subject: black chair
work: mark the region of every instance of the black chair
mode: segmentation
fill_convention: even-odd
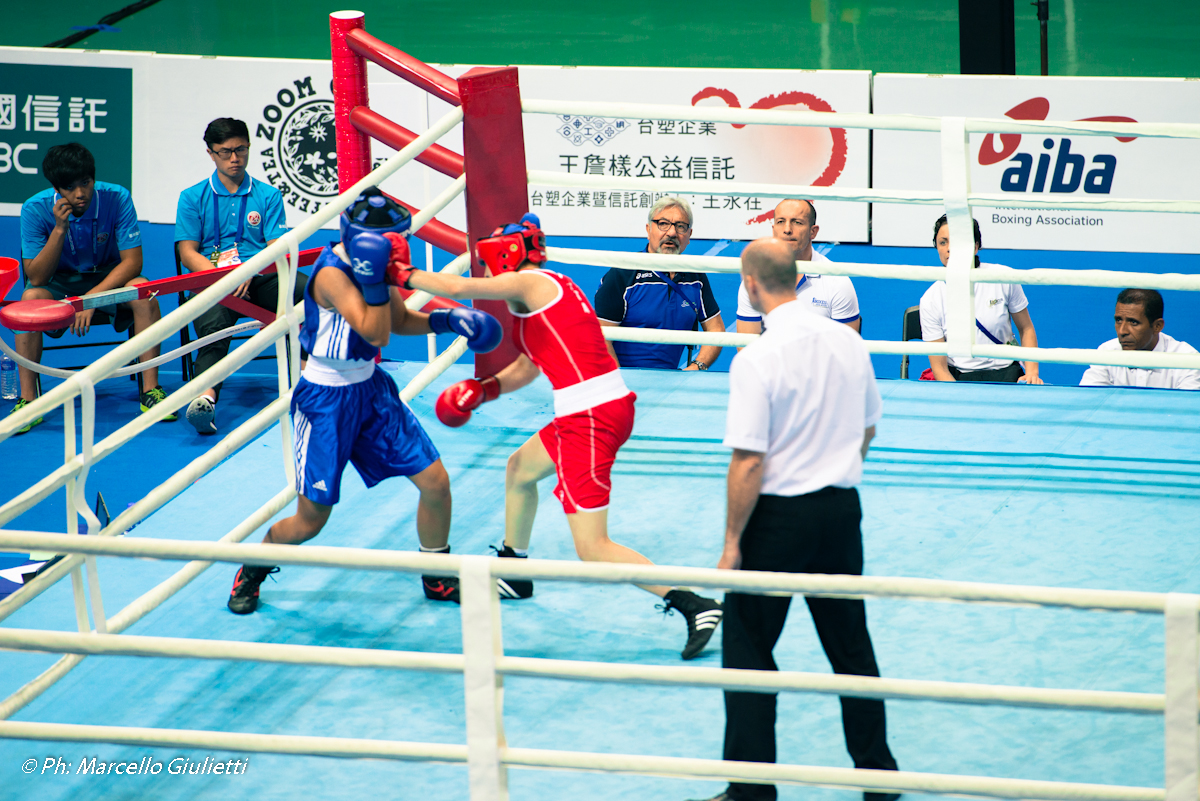
[[[920,306],[910,306],[904,311],[902,319],[902,341],[918,340],[922,339],[922,335],[920,319]],[[902,355],[900,377],[904,379],[908,378],[909,355]]]

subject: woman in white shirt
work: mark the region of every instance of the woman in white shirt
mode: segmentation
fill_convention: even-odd
[[[1028,301],[1021,286],[1016,284],[978,283],[974,285],[976,344],[1018,344],[1011,331],[1015,322],[1021,347],[1037,347],[1037,337],[1028,309]],[[1023,370],[1019,362],[976,357],[964,358],[930,355],[932,378],[941,381],[978,381],[1041,384],[1037,363],[1026,361]],[[945,281],[932,284],[920,301],[920,316],[923,340],[927,342],[942,342],[946,341]],[[933,240],[943,265],[947,265],[950,253],[949,232],[946,215],[942,215],[935,223]],[[979,223],[974,220],[975,268],[986,269],[993,265],[980,263],[978,256],[982,241]]]

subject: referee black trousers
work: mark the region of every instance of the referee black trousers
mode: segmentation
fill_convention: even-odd
[[[856,490],[829,487],[812,494],[790,497],[761,495],[741,539],[743,570],[862,575],[861,505]],[[725,668],[778,670],[772,652],[786,621],[792,598],[728,593],[724,603],[722,663]],[[835,673],[878,677],[879,673],[866,623],[865,604],[860,600],[806,598],[819,639]],[[725,696],[726,718],[724,760],[775,763],[776,695],[726,691]],[[877,700],[842,697],[841,704],[846,746],[857,768],[896,770],[898,766],[887,745],[884,702]],[[777,797],[775,785],[732,783],[727,792],[735,801],[773,801]]]

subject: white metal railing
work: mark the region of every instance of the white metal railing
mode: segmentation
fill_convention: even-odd
[[[641,565],[515,560],[319,546],[238,545],[231,541],[211,543],[145,539],[108,539],[0,531],[0,548],[26,547],[96,555],[185,560],[204,566],[216,562],[317,566],[461,576],[463,654],[436,654],[367,649],[26,630],[0,630],[0,647],[67,654],[68,661],[90,653],[464,673],[467,710],[466,747],[368,740],[0,721],[0,736],[46,740],[205,747],[240,751],[466,762],[471,776],[471,801],[498,801],[505,798],[506,767],[520,766],[823,785],[851,789],[979,795],[987,797],[1127,801],[1194,801],[1200,789],[1200,641],[1200,595],[1030,587],[923,579],[769,573]],[[829,597],[893,597],[939,601],[1012,604],[1164,614],[1166,642],[1165,692],[1161,694],[1036,688],[801,673],[599,663],[504,656],[496,577],[724,588],[739,592],[798,594]],[[1165,715],[1165,789],[903,772],[874,771],[512,748],[504,742],[501,692],[504,676],[734,689],[752,692],[809,692],[884,699],[921,699],[956,703]],[[20,708],[23,698],[0,705],[0,719]],[[122,626],[137,618],[123,611]],[[146,608],[142,598],[130,607]]]

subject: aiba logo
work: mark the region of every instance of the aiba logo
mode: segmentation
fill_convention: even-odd
[[[1057,141],[1052,137],[1043,138],[1041,145],[1046,152],[1040,153],[1034,166],[1034,157],[1031,153],[1016,152],[1022,141],[1022,134],[999,134],[1000,148],[996,149],[995,134],[988,134],[983,140],[978,155],[979,165],[988,166],[1007,160],[1014,165],[1004,171],[1000,184],[1001,190],[1007,192],[1030,192],[1073,193],[1082,186],[1085,193],[1110,194],[1117,163],[1116,156],[1105,154],[1094,155],[1089,166],[1083,153],[1071,153],[1072,140],[1063,136]],[[1046,98],[1036,97],[1019,104],[1008,111],[1005,116],[1019,120],[1045,120],[1049,113],[1050,103]],[[1083,122],[1138,122],[1132,118],[1121,116],[1099,116],[1077,120]],[[1137,137],[1116,137],[1117,142],[1131,142]]]
[[[248,225],[252,227],[258,227],[261,221],[261,217],[258,211],[250,211],[247,215],[246,220]]]
[[[268,181],[279,190],[285,202],[303,212],[314,213],[338,193],[337,159],[333,100],[316,98],[311,76],[293,82],[293,88],[284,87],[277,92],[274,103],[266,105],[262,112],[263,122],[258,125],[255,136],[267,140],[272,144],[260,152]]]

